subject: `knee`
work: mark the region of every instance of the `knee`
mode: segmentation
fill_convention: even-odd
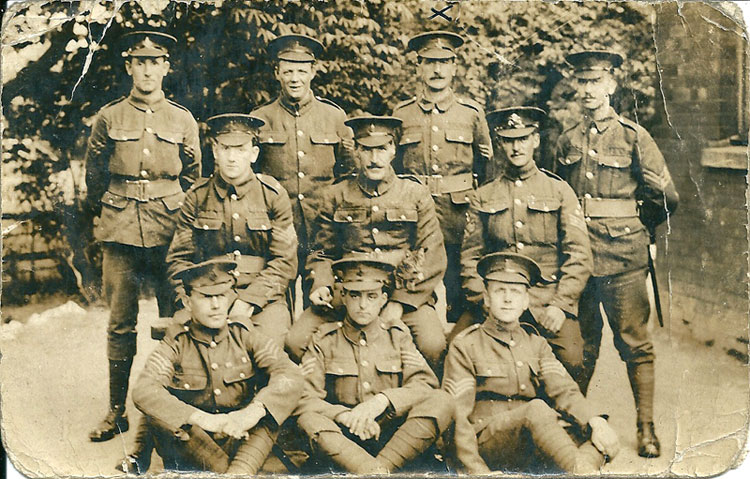
[[[441,330],[436,332],[431,332],[419,334],[415,339],[416,345],[419,350],[425,357],[430,364],[437,364],[441,362],[444,353],[446,349],[446,339]]]
[[[309,308],[303,312],[298,320],[289,329],[286,338],[285,344],[290,355],[295,361],[299,362],[313,334],[320,323]]]
[[[428,399],[424,402],[425,410],[429,412],[429,416],[435,420],[440,432],[446,430],[453,420],[455,415],[454,401],[451,395],[442,390],[434,390],[429,393]]]
[[[535,399],[530,401],[527,407],[525,418],[527,426],[534,426],[540,424],[548,424],[551,422],[556,422],[558,415],[556,411],[550,407],[547,403],[540,399]]]

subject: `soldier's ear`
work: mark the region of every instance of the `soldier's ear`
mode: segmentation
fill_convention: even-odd
[[[130,58],[128,56],[125,61],[125,67],[126,71],[129,76],[132,76],[132,66]]]
[[[613,95],[617,87],[617,82],[612,74],[610,73],[611,74],[607,75],[606,80],[607,84],[606,91],[609,96]]]
[[[251,164],[254,164],[257,160],[259,155],[260,149],[260,148],[258,144],[253,144],[251,148],[250,159]]]
[[[539,148],[540,144],[540,135],[538,131],[537,131],[533,133],[532,134],[532,139],[533,147],[535,150]]]

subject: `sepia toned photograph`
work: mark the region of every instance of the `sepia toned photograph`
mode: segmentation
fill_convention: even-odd
[[[750,127],[748,32],[739,7],[731,2],[490,1],[366,0],[345,3],[328,1],[28,0],[9,3],[3,16],[1,38],[2,274],[0,305],[0,438],[11,465],[26,477],[122,477],[126,475],[467,476],[711,477],[738,467],[745,460],[750,400],[748,310],[748,134]]]

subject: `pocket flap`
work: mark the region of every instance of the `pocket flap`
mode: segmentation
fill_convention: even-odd
[[[173,195],[167,196],[162,198],[163,203],[169,211],[174,211],[178,209],[182,206],[185,196],[185,192],[181,192]]]
[[[418,213],[416,209],[398,208],[388,208],[386,211],[386,220],[393,222],[418,222]]]
[[[143,133],[142,129],[135,130],[123,129],[119,129],[113,128],[108,131],[109,136],[112,140],[119,141],[128,141],[137,140],[141,138]]]
[[[582,159],[582,153],[573,151],[575,152],[569,152],[566,156],[558,158],[559,163],[565,165],[569,165],[577,163]]]
[[[422,138],[422,132],[418,130],[406,130],[402,135],[399,142],[399,145],[404,145],[413,144],[421,142]]]
[[[450,192],[451,202],[456,205],[462,205],[470,203],[470,196],[471,190],[466,190],[464,191]]]
[[[446,141],[453,142],[457,142],[461,143],[470,144],[473,142],[473,134],[470,130],[454,129],[450,129],[445,132]]]
[[[172,379],[172,383],[171,388],[176,390],[187,391],[197,391],[204,390],[207,385],[207,377],[203,374],[186,373],[175,373]]]
[[[615,238],[637,233],[645,228],[638,218],[629,219],[631,218],[627,218],[622,222],[618,221],[614,222],[607,222],[606,227],[610,237]]]
[[[501,377],[505,378],[508,377],[507,365],[503,363],[496,363],[483,361],[481,362],[475,362],[474,366],[476,371],[476,375],[482,377]]]
[[[367,210],[363,208],[339,208],[334,213],[334,222],[347,223],[353,223],[362,222],[366,220],[367,216]]]
[[[224,376],[224,383],[228,385],[230,384],[248,380],[254,377],[254,369],[251,363],[246,363],[239,367],[232,368],[227,370]]]
[[[557,198],[529,198],[528,201],[528,208],[535,211],[543,212],[547,212],[559,210],[561,206],[561,199]]]
[[[219,230],[223,224],[223,220],[221,218],[201,215],[193,221],[193,225],[196,229],[207,230]]]
[[[250,213],[247,217],[246,223],[249,230],[266,231],[271,230],[271,223],[266,212],[257,212],[255,213]]]
[[[184,133],[180,132],[171,131],[160,128],[156,128],[154,132],[156,136],[160,139],[169,143],[175,144],[179,144],[183,143],[184,137]]]
[[[352,362],[346,361],[334,361],[329,362],[326,366],[326,374],[337,376],[358,376],[358,370],[357,365]]]
[[[382,373],[400,373],[403,369],[401,360],[398,356],[393,358],[382,358],[375,361],[376,370]]]
[[[312,132],[310,136],[312,144],[326,144],[333,145],[341,142],[336,132],[332,132],[328,133]]]
[[[477,210],[483,213],[492,214],[498,213],[508,209],[510,204],[507,198],[501,198],[499,199],[487,200],[483,200],[476,206]]]
[[[620,155],[608,155],[604,156],[599,156],[598,163],[605,166],[617,168],[627,168],[632,164],[632,159],[630,156]]]
[[[286,133],[283,131],[268,131],[259,133],[259,140],[261,144],[285,144],[287,140],[286,137]]]
[[[108,191],[104,193],[101,199],[102,204],[103,204],[116,209],[121,210],[125,208],[130,200],[128,198],[116,195]]]

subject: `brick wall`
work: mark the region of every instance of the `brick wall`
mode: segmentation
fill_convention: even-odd
[[[745,68],[742,57],[743,42],[735,32],[739,29],[725,16],[704,4],[682,3],[679,13],[674,3],[657,5],[656,45],[665,110],[660,113],[661,121],[652,131],[664,154],[681,197],[680,209],[667,226],[661,226],[659,268],[661,293],[667,296],[671,285],[671,302],[665,301],[665,306],[671,306],[669,326],[675,330],[686,331],[703,342],[714,345],[739,358],[746,358],[748,331],[748,249],[746,195],[747,162],[735,163],[735,168],[715,168],[701,165],[701,157],[706,147],[721,145],[719,141],[738,133],[739,124],[745,121],[738,116],[739,90],[744,87],[736,72]],[[703,157],[711,164],[720,163],[722,152],[743,148],[724,144]]]

